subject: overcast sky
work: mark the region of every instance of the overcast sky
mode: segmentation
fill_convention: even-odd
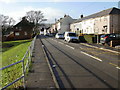
[[[117,7],[118,9],[118,1],[120,0],[111,0],[101,1],[103,0],[99,1],[95,0],[90,1],[86,0],[66,0],[68,1],[64,0],[42,0],[44,1],[40,0],[0,0],[0,14],[7,15],[14,18],[18,23],[19,21],[19,19],[24,16],[25,16],[26,12],[30,11],[31,10],[41,10],[44,14],[45,18],[48,19],[47,23],[53,23],[55,22],[55,18],[58,19],[62,17],[66,14],[71,16],[71,17],[76,19],[80,17],[81,14],[85,15],[83,16],[88,16],[88,15],[96,13],[102,10],[109,9],[107,8]]]

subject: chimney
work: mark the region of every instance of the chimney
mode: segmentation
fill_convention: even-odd
[[[62,19],[61,17],[60,20]]]
[[[83,14],[79,17],[82,18],[83,18]]]
[[[68,16],[66,15],[65,13],[64,17]]]

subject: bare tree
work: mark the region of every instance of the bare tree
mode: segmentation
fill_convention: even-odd
[[[43,14],[41,11],[30,11],[26,13],[26,16],[29,21],[34,23],[35,25],[39,24],[43,21],[45,21]]]
[[[1,14],[0,17],[0,26],[4,26],[3,25],[7,24],[7,21],[9,17],[7,16],[5,16]]]
[[[38,32],[37,28],[38,30],[38,25],[41,24],[42,21],[46,21],[48,19],[44,19],[44,16],[42,12],[40,11],[30,11],[26,13],[26,17],[28,21],[34,23],[35,27],[34,28],[35,32]]]
[[[8,16],[3,16],[5,15],[0,14],[0,30],[1,28],[0,32],[1,30],[3,35],[7,32],[8,28],[10,28],[13,24],[14,26],[15,20],[14,19]]]
[[[14,19],[10,17],[8,20],[8,23],[9,27],[15,24],[15,20]]]

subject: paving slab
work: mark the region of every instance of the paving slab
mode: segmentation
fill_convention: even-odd
[[[44,53],[42,49],[42,45],[39,39],[41,38],[38,36],[35,42],[35,47],[33,53],[32,63],[32,67],[26,79],[26,85],[27,89],[32,89],[30,90],[34,89],[38,89],[39,90],[44,88],[45,89],[51,89],[55,88],[55,86],[51,73],[46,60],[45,57]]]

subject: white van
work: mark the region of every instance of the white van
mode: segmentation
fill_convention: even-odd
[[[77,33],[71,32],[65,32],[64,36],[64,40],[68,42],[78,42],[79,40],[79,39],[76,34]]]

